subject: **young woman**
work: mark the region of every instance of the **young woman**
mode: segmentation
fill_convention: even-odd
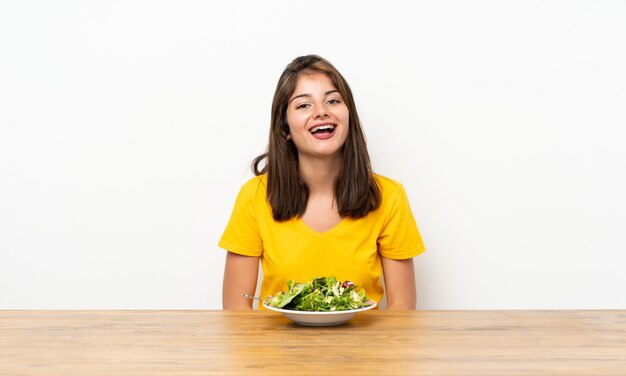
[[[252,301],[242,295],[255,293],[260,261],[264,270],[260,296],[265,297],[285,289],[290,278],[302,283],[320,276],[334,276],[341,281],[349,280],[365,290],[367,295],[378,302],[386,292],[387,309],[415,309],[416,297],[413,257],[424,251],[424,246],[410,209],[406,194],[400,183],[372,173],[364,136],[351,91],[345,79],[329,62],[318,56],[309,55],[296,58],[286,68],[279,79],[272,105],[269,145],[266,153],[256,158],[253,164],[254,177],[241,187],[230,220],[218,246],[227,250],[223,287],[223,308],[228,309],[252,309]],[[384,275],[385,290],[380,281]]]

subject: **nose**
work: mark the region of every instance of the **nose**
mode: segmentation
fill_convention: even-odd
[[[321,104],[323,105],[318,106],[315,114],[315,118],[323,118],[328,116],[328,112],[325,105]]]

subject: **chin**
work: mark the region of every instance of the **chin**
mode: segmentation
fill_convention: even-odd
[[[321,158],[340,157],[341,157],[341,153],[338,149],[337,151],[320,152],[315,154],[316,157]]]

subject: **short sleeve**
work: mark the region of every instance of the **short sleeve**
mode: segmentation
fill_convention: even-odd
[[[380,254],[384,257],[392,259],[407,259],[418,255],[425,251],[425,247],[411,210],[406,193],[403,187],[398,183],[398,188],[393,197],[391,205],[387,207],[389,211],[386,221],[378,238],[378,249]]]
[[[253,195],[243,186],[238,195],[230,218],[226,228],[218,244],[219,247],[231,252],[247,256],[260,256],[263,252],[263,246],[257,223],[257,214]]]

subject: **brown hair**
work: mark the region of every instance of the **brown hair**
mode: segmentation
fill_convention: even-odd
[[[344,78],[329,61],[315,55],[297,57],[285,68],[278,82],[272,103],[269,142],[267,152],[254,159],[252,169],[256,176],[267,173],[267,198],[272,209],[274,220],[281,221],[303,215],[306,209],[310,190],[299,173],[298,152],[293,141],[285,138],[289,131],[286,119],[286,112],[289,99],[295,89],[297,81],[301,74],[314,72],[324,74],[329,78],[341,95],[349,111],[349,126],[347,138],[342,148],[342,165],[336,185],[335,192],[339,215],[343,217],[360,218],[379,207],[381,200],[380,190],[374,178],[364,136],[350,87]],[[263,160],[267,160],[263,168],[258,168]]]

